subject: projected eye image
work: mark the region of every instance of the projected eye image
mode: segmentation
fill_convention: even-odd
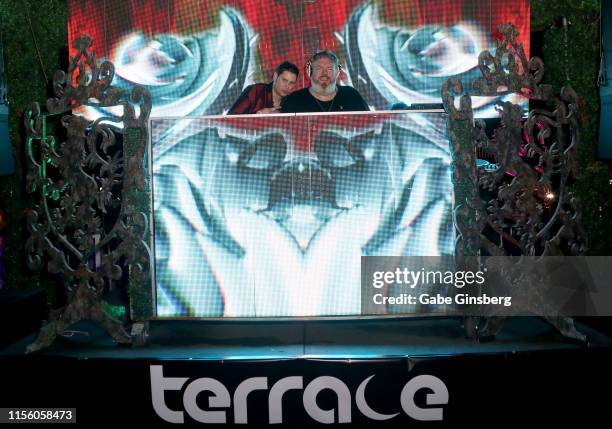
[[[465,84],[482,75],[478,66],[478,55],[485,50],[495,51],[489,28],[463,13],[461,8],[444,2],[429,2],[441,8],[429,15],[431,22],[427,20],[421,24],[403,25],[385,23],[378,12],[381,8],[372,2],[367,2],[353,12],[344,28],[344,35],[349,74],[353,85],[368,94],[368,102],[378,110],[383,110],[396,103],[410,105],[414,103],[441,103],[440,90],[446,80],[453,76],[459,77]],[[495,106],[501,97],[473,97],[473,107],[479,117],[496,117]],[[525,100],[515,94],[504,98],[525,105]],[[456,20],[448,20],[449,12]]]
[[[466,84],[478,74],[478,55],[483,49],[495,50],[494,30],[499,24],[511,22],[519,29],[527,55],[529,50],[529,0],[456,1],[392,0],[325,0],[309,1],[239,0],[143,2],[134,0],[108,0],[104,2],[70,1],[69,37],[71,41],[83,33],[92,35],[97,56],[112,60],[116,68],[114,84],[125,89],[138,85],[147,87],[153,96],[152,117],[225,114],[244,88],[253,83],[270,81],[276,67],[284,61],[291,61],[302,70],[309,57],[318,50],[329,49],[338,54],[343,68],[342,83],[356,88],[373,110],[388,110],[395,104],[441,103],[440,87],[451,76],[459,76]],[[494,107],[499,98],[474,99],[477,117],[497,116]],[[122,112],[93,106],[81,109],[81,113],[92,119]],[[308,77],[301,73],[296,89],[308,84]]]
[[[152,161],[154,189],[156,284],[158,317],[255,317],[345,315],[360,315],[360,259],[362,255],[447,255],[453,253],[453,230],[451,216],[450,156],[447,139],[440,130],[445,119],[442,114],[383,114],[375,116],[364,115],[221,118],[169,120],[152,120]]]

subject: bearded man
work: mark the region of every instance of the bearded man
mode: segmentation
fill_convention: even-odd
[[[306,71],[311,81],[311,86],[294,92],[283,99],[281,113],[326,112],[369,111],[369,107],[356,89],[348,86],[341,86],[337,84],[340,68],[338,57],[332,52],[326,50],[315,53],[307,64]]]

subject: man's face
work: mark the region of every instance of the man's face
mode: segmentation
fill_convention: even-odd
[[[274,89],[282,98],[288,95],[292,92],[297,80],[297,76],[293,73],[289,71],[285,70],[279,76],[276,72],[274,75]]]
[[[312,66],[312,72],[311,79],[314,85],[317,85],[324,90],[331,86],[332,88],[335,84],[338,76],[338,71],[333,61],[326,57],[321,57],[314,62]]]

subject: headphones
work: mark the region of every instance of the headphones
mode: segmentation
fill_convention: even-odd
[[[309,78],[311,77],[312,73],[312,65],[315,60],[315,58],[318,59],[317,57],[325,57],[329,58],[332,57],[334,62],[337,66],[339,72],[343,71],[343,67],[340,65],[338,57],[332,52],[327,50],[323,50],[315,53],[307,62],[305,66],[305,71]]]

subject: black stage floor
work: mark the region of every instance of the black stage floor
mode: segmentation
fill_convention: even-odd
[[[58,356],[82,358],[145,359],[200,359],[215,360],[272,358],[276,359],[309,357],[332,358],[425,357],[473,354],[512,353],[543,350],[572,350],[588,348],[586,344],[565,338],[544,319],[532,317],[517,317],[508,320],[494,341],[482,343],[465,337],[460,318],[427,318],[372,320],[266,322],[152,321],[147,347],[119,347],[95,325],[85,322],[72,327],[69,336],[61,337],[53,346],[42,353],[46,356]],[[612,346],[612,339],[586,326],[577,324],[580,330],[588,336],[590,348]],[[1,351],[0,356],[24,354],[26,346],[35,339],[32,335]]]
[[[568,423],[572,420],[586,426],[608,415],[608,391],[612,385],[612,339],[583,325],[577,325],[589,338],[589,344],[566,339],[542,318],[521,317],[509,320],[494,341],[480,343],[466,338],[459,319],[446,318],[288,322],[223,322],[153,321],[149,341],[146,347],[117,346],[97,327],[86,323],[73,326],[73,337],[60,339],[50,348],[40,353],[25,356],[25,348],[35,337],[25,338],[0,352],[0,407],[77,407],[77,423],[110,425],[132,422],[149,427],[165,423],[153,404],[155,386],[169,385],[153,375],[156,367],[166,377],[182,380],[178,389],[164,391],[163,398],[169,409],[179,412],[185,423],[200,424],[197,412],[187,406],[187,391],[205,379],[227,390],[227,402],[222,409],[225,426],[236,423],[241,417],[258,428],[272,423],[272,387],[286,379],[298,380],[302,387],[286,393],[280,405],[284,423],[272,427],[320,427],[323,410],[335,409],[334,422],[341,426],[404,427],[433,422],[419,420],[406,411],[407,385],[422,376],[439,380],[448,393],[442,406],[442,422],[456,424],[487,424]],[[248,380],[265,384],[267,388],[249,394],[247,416],[236,411],[237,391]],[[426,387],[414,394],[414,402],[421,408],[431,407]],[[208,392],[196,395],[199,410],[212,409],[212,395]],[[344,423],[339,420],[339,403],[342,389],[349,408],[344,410]],[[313,402],[306,399],[315,389],[315,402],[322,414],[312,413]],[[392,417],[377,421],[368,409]],[[338,397],[324,383],[336,383]]]

